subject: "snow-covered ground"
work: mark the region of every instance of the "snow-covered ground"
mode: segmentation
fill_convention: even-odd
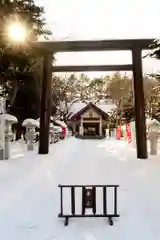
[[[0,161],[0,239],[5,240],[89,240],[143,240],[159,240],[160,236],[159,218],[160,214],[160,157],[151,157],[147,160],[137,160],[135,151],[122,141],[108,140],[79,140],[72,137],[51,146],[50,155],[39,155],[35,152],[31,153],[27,153],[20,143],[12,143],[12,159],[7,161]],[[64,222],[57,217],[59,210],[59,193],[58,184],[70,184],[119,184],[120,186],[118,193],[118,211],[120,214],[120,218],[114,220],[114,226],[109,226],[107,221],[103,219],[71,219],[68,227],[64,227]]]

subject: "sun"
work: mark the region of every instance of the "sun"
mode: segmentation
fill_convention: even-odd
[[[13,23],[9,25],[8,29],[8,33],[9,37],[12,41],[19,42],[24,42],[26,39],[26,31],[25,27],[21,24],[16,22],[17,23]]]

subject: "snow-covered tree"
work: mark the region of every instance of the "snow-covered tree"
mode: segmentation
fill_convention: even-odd
[[[55,76],[53,77],[52,88],[52,96],[53,116],[56,112],[56,115],[59,117],[64,119],[65,120],[71,106],[76,102],[82,102],[86,103],[91,101],[96,103],[97,102],[103,99],[103,100],[107,99],[107,90],[108,85],[106,85],[106,83],[105,78],[96,78],[92,80],[86,75],[82,73],[79,77],[74,74],[70,74],[72,75],[59,76]]]

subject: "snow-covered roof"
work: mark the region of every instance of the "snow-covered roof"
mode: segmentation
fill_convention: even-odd
[[[112,111],[112,108],[113,110],[116,106],[113,104],[100,104],[98,105],[96,104],[100,109],[106,113],[108,113]]]
[[[74,102],[69,110],[68,115],[69,119],[70,118],[89,104],[86,103],[78,102],[75,103]],[[103,112],[108,113],[112,111],[112,109],[116,108],[116,105],[114,104],[106,104],[102,103],[104,104],[94,104],[99,108],[103,111]]]
[[[81,110],[82,109],[87,105],[86,103],[78,102],[74,103],[73,103],[69,110],[68,115],[70,117],[71,117]]]

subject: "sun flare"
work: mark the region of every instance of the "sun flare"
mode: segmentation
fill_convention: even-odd
[[[26,39],[26,30],[24,26],[19,23],[11,23],[13,24],[9,25],[8,30],[9,38],[14,41],[17,42],[24,42]]]

